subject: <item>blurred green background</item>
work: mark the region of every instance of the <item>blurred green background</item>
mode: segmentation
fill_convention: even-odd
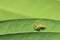
[[[24,18],[22,19],[27,18],[36,18],[49,19],[60,20],[60,1],[58,0],[0,0],[0,20],[4,20],[17,19],[21,19]]]

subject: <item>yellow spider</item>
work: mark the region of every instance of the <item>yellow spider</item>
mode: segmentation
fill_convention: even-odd
[[[36,23],[38,24],[35,24],[33,28],[38,31],[42,30],[40,29],[45,29],[45,25],[43,24],[42,24]]]

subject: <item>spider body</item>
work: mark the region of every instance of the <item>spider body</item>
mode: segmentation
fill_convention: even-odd
[[[35,24],[34,29],[38,31],[43,30],[41,29],[45,29],[45,25],[41,24]]]

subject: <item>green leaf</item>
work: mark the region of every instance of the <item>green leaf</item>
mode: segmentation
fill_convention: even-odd
[[[4,35],[0,36],[0,40],[60,40],[60,33],[47,32],[36,32],[38,33],[34,32],[30,32],[32,33],[24,33],[16,34]]]
[[[56,20],[52,20],[44,19],[15,19],[17,20],[12,20],[0,21],[0,40],[60,40],[60,21]],[[46,29],[44,30],[39,31],[41,32],[36,31],[32,28],[35,26],[33,25],[37,23],[40,23],[46,25]]]
[[[38,32],[33,29],[35,28],[33,28],[36,23],[44,24],[46,28],[45,30],[41,30],[40,32],[56,32],[60,33],[60,21],[54,20],[42,19],[16,19],[14,20],[1,21],[0,24],[0,35],[7,34],[20,33],[33,32]],[[4,29],[4,30],[3,31],[3,29]]]

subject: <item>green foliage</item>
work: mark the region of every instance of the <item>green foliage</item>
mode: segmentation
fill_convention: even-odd
[[[0,36],[1,34],[0,39],[3,40],[34,40],[32,39],[37,40],[37,39],[41,40],[40,39],[44,40],[48,39],[46,40],[51,40],[49,39],[54,40],[55,37],[56,39],[56,40],[59,39],[60,35],[60,21],[55,20],[41,19],[16,19],[14,20],[10,20],[4,21],[0,21]],[[42,30],[39,31],[39,32],[33,29],[33,28],[36,23],[40,23],[45,25],[46,27],[46,29]],[[8,34],[10,35],[7,35]],[[57,37],[58,38],[56,38],[56,37]]]
[[[60,40],[60,0],[0,0],[0,40]],[[36,23],[39,23],[44,24],[46,29],[38,31],[34,30],[33,28]],[[52,20],[47,20],[50,19]]]

